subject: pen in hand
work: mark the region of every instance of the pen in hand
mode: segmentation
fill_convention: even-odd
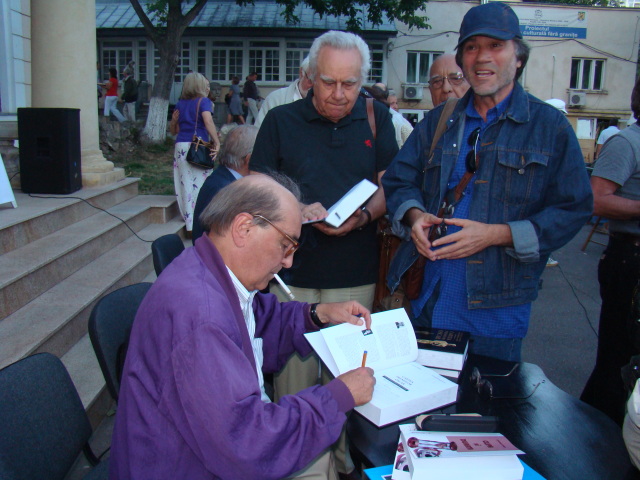
[[[367,355],[367,351],[365,350],[363,353],[362,362],[361,366],[364,367],[366,366]]]

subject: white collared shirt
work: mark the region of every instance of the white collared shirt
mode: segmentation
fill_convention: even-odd
[[[263,359],[263,342],[262,338],[255,338],[256,323],[252,305],[255,296],[257,292],[256,290],[249,292],[241,283],[232,271],[227,267],[229,273],[237,293],[243,315],[248,331],[256,365],[257,374],[261,393],[261,398],[263,402],[271,402],[265,391],[264,384],[264,379],[262,371]]]

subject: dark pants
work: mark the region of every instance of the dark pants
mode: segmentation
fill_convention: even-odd
[[[622,425],[624,417],[627,394],[621,376],[620,368],[629,363],[631,355],[639,353],[632,345],[628,324],[633,291],[640,276],[640,248],[627,241],[610,237],[609,243],[599,263],[598,274],[602,304],[599,324],[598,343],[596,364],[580,398],[587,403],[597,408]]]

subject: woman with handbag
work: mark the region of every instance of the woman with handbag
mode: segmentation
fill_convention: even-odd
[[[213,105],[208,97],[210,85],[207,79],[199,73],[190,73],[185,78],[181,97],[174,110],[170,124],[170,131],[176,138],[174,157],[174,184],[179,207],[185,222],[187,232],[191,232],[193,223],[193,213],[199,190],[205,180],[212,171],[214,158],[220,148],[220,143],[212,115]],[[204,151],[208,153],[203,157],[209,161],[200,164],[192,163],[194,154]]]

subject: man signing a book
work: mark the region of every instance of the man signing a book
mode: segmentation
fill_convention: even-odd
[[[131,333],[122,379],[110,458],[110,479],[192,479],[280,479],[315,474],[314,478],[338,478],[328,448],[338,438],[349,410],[370,401],[375,381],[371,368],[362,367],[349,371],[323,386],[318,384],[272,403],[264,390],[263,372],[277,372],[294,350],[306,356],[312,349],[302,334],[333,323],[371,324],[370,312],[356,301],[308,305],[300,302],[280,303],[274,295],[260,293],[280,269],[291,265],[302,223],[297,185],[281,175],[280,183],[265,175],[243,177],[219,191],[201,215],[204,231],[208,231],[166,268],[148,292],[139,309]]]

